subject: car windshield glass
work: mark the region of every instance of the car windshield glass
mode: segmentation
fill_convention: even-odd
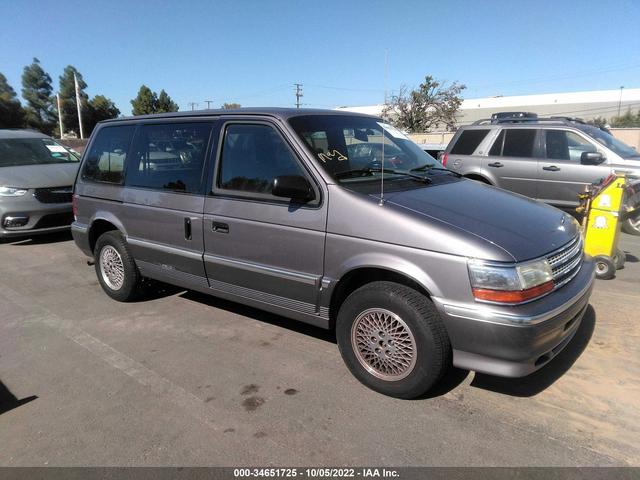
[[[0,167],[31,165],[48,164],[75,162],[79,161],[78,156],[69,150],[50,139],[46,138],[10,138],[8,139],[0,139]]]
[[[333,179],[340,183],[365,182],[374,181],[384,175],[385,179],[402,179],[417,175],[411,171],[422,170],[426,173],[430,167],[443,167],[440,163],[407,138],[403,133],[379,119],[361,116],[335,115],[310,115],[295,117],[289,120],[292,127],[313,153],[321,166]]]
[[[579,127],[582,130],[597,141],[611,150],[622,158],[628,158],[640,156],[640,153],[632,147],[617,139],[605,131],[593,126],[584,125]]]

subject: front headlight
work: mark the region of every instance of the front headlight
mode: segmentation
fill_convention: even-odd
[[[23,196],[27,193],[27,189],[12,187],[0,186],[0,196],[11,197]]]
[[[468,262],[469,274],[475,300],[499,303],[514,304],[521,303],[532,300],[549,292],[554,289],[552,270],[546,259],[507,266],[502,266],[472,259]]]

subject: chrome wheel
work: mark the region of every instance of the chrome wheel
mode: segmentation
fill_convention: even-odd
[[[111,290],[118,290],[123,287],[125,272],[123,262],[121,257],[118,251],[110,245],[105,245],[100,252],[99,262],[101,275],[104,282]]]
[[[373,308],[360,313],[352,325],[351,334],[352,348],[360,364],[370,373],[380,379],[388,381],[398,381],[408,376],[414,370],[417,355],[415,339],[408,325],[397,315],[385,309]]]

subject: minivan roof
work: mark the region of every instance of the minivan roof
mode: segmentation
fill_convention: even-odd
[[[328,115],[357,116],[373,118],[379,118],[374,116],[363,114],[339,110],[295,108],[261,107],[245,107],[237,109],[209,109],[166,113],[146,115],[123,117],[101,121],[100,123],[110,123],[114,122],[138,120],[167,118],[196,117],[238,115],[258,115],[275,117],[284,120],[297,116],[312,115]]]
[[[0,129],[0,139],[5,139],[28,138],[50,138],[49,136],[35,130],[23,129]]]

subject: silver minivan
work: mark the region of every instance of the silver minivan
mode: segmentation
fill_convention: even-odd
[[[7,130],[0,130],[0,240],[50,233],[68,230],[73,219],[71,201],[73,184],[79,167],[79,157],[69,149],[58,143],[48,136],[32,130]]]
[[[640,153],[614,137],[606,130],[586,123],[578,119],[561,117],[539,118],[534,117],[505,117],[482,120],[460,128],[450,142],[442,158],[446,167],[467,177],[493,185],[566,209],[576,208],[579,203],[578,195],[584,191],[586,186],[607,177],[614,171],[640,177]],[[640,213],[625,220],[622,227],[628,233],[640,235]],[[640,194],[627,199],[629,206],[633,207],[640,203]]]
[[[98,279],[106,294],[121,302],[135,298],[145,277],[250,305],[323,328],[335,330],[339,349],[349,369],[363,384],[385,394],[406,399],[422,395],[452,366],[508,377],[526,376],[545,365],[565,347],[577,330],[588,305],[594,277],[593,261],[584,255],[579,227],[574,219],[553,207],[466,179],[446,169],[396,129],[379,118],[343,112],[297,109],[243,109],[220,111],[212,110],[110,120],[99,124],[91,136],[75,186],[73,236],[80,249],[94,260]]]

